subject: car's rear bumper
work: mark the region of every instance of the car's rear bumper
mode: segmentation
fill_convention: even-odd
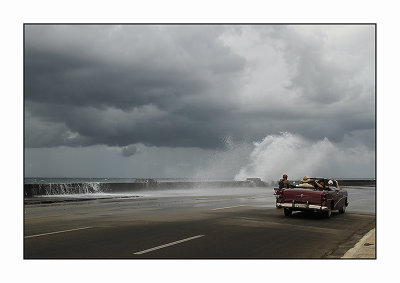
[[[317,205],[311,204],[290,203],[278,203],[275,205],[279,208],[290,208],[293,210],[313,210],[326,211],[330,209],[326,206]]]

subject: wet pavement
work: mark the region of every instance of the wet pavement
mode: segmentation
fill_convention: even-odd
[[[348,188],[350,204],[345,214],[334,213],[330,219],[326,219],[315,213],[295,213],[289,218],[283,216],[283,211],[275,208],[275,199],[273,195],[273,188],[246,188],[246,190],[226,189],[218,191],[214,189],[180,190],[143,192],[130,195],[104,196],[100,198],[84,196],[69,197],[55,196],[40,198],[49,202],[26,203],[24,211],[24,258],[31,258],[202,258],[342,258],[349,249],[353,248],[366,233],[375,227],[375,188]],[[143,254],[135,253],[157,248]]]

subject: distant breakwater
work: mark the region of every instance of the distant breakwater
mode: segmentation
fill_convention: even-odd
[[[196,181],[162,182],[142,182],[120,183],[106,183],[98,182],[76,183],[56,183],[34,184],[24,184],[24,197],[29,197],[49,195],[87,194],[96,193],[124,193],[137,191],[150,190],[177,189],[211,187],[217,188],[236,187],[258,187],[277,186],[276,182],[268,183],[264,182],[258,179],[249,178],[247,181]],[[341,186],[372,186],[376,185],[376,181],[362,179],[356,180],[338,180]]]

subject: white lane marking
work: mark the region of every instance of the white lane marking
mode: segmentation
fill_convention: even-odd
[[[245,205],[240,205],[236,206],[232,206],[228,207],[216,208],[210,210],[218,210],[232,208],[244,206]]]
[[[170,246],[174,245],[187,241],[202,237],[205,235],[198,235],[193,237],[183,239],[178,241],[173,242],[159,246],[145,250],[134,253],[136,255],[138,255],[150,252],[156,250],[164,248]]]
[[[29,238],[42,236],[47,235],[62,233],[67,232],[80,230],[92,228],[93,227],[81,227],[83,228],[79,228],[67,230],[52,232],[40,234],[28,236],[23,237],[25,238]]]

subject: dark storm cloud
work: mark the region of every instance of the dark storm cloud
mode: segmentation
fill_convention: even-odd
[[[121,27],[107,26],[27,26],[26,31],[26,99],[50,103],[100,107],[105,106],[113,106],[127,109],[151,103],[170,106],[183,96],[187,97],[207,93],[213,94],[218,87],[227,92],[232,87],[234,75],[244,67],[243,59],[231,53],[229,49],[216,41],[218,28],[181,27],[166,30],[157,26],[125,26]],[[226,76],[233,76],[230,82],[226,80]]]
[[[60,136],[60,131],[68,129],[77,135],[69,140],[69,144],[79,143],[90,144],[125,145],[140,142],[156,145],[215,147],[219,142],[218,134],[209,123],[212,116],[227,107],[225,101],[221,106],[209,107],[209,99],[223,93],[235,92],[237,77],[244,67],[244,60],[232,52],[218,40],[221,28],[217,27],[184,26],[180,27],[140,26],[27,26],[25,32],[26,39],[25,54],[25,97],[27,110],[37,117],[36,122],[45,121],[53,122],[53,134]],[[27,133],[27,146],[39,147],[44,146],[54,146],[54,137],[34,139]]]
[[[374,110],[373,63],[373,30],[366,28],[348,33],[346,28],[338,32],[322,28],[315,32],[293,26],[274,26],[238,27],[193,25],[185,26],[134,25],[130,26],[48,26],[32,25],[25,27],[25,102],[26,110],[25,141],[27,147],[82,146],[101,144],[121,147],[123,156],[137,154],[137,143],[154,146],[216,148],[223,145],[223,139],[229,135],[234,140],[259,140],[267,135],[287,131],[301,134],[311,139],[327,138],[340,142],[347,134],[362,130],[364,137],[374,129]],[[254,47],[261,46],[256,50],[241,47],[244,43]],[[335,39],[349,44],[334,46]],[[233,35],[231,43],[223,38],[228,34]],[[374,140],[366,137],[367,143]]]

